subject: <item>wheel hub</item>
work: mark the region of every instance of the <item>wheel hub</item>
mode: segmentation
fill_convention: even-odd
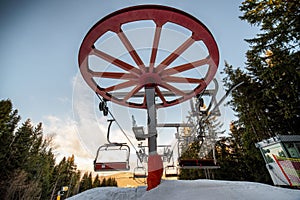
[[[156,73],[151,72],[147,72],[143,74],[139,77],[139,84],[147,87],[154,87],[161,84],[161,77]]]

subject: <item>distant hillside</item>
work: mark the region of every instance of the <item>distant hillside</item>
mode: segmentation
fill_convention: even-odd
[[[120,173],[109,175],[104,176],[100,176],[100,173],[99,175],[100,179],[106,178],[107,179],[111,177],[111,178],[115,178],[118,184],[118,187],[131,187],[146,186],[146,179],[133,179],[133,173],[131,172],[120,172]],[[176,178],[167,178],[163,177],[163,179],[174,180],[178,179]]]
[[[133,174],[130,172],[120,172],[120,173],[104,176],[100,176],[100,173],[99,175],[100,179],[106,178],[107,179],[111,177],[111,178],[115,178],[118,184],[118,187],[130,187],[145,186],[146,184],[146,179],[133,179]]]

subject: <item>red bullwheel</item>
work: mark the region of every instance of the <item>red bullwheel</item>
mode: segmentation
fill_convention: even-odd
[[[79,53],[79,67],[84,79],[91,88],[105,99],[126,106],[137,108],[146,108],[145,93],[144,87],[154,87],[157,98],[156,102],[157,108],[170,106],[178,104],[189,99],[203,91],[213,78],[216,72],[219,61],[219,54],[217,45],[210,31],[198,20],[192,16],[186,13],[176,9],[163,6],[151,5],[143,5],[134,7],[126,8],[113,13],[103,18],[90,29],[83,41]],[[199,54],[199,58],[191,61],[184,54],[190,50],[196,56],[198,52],[192,51],[193,46],[198,44],[200,41],[206,50],[207,54],[205,57]],[[185,37],[184,41],[177,40],[178,36],[173,38],[174,34],[167,28],[169,24],[175,25],[180,30],[187,30],[191,34]],[[151,45],[142,48],[135,44],[136,38],[143,38],[146,40],[151,40]],[[141,31],[142,26],[149,21],[153,23],[152,31]],[[167,50],[159,44],[161,43],[173,45],[178,44],[173,50]],[[134,30],[126,31],[124,27],[129,24],[134,26]],[[124,48],[127,52],[114,55],[120,48]],[[202,74],[196,74],[193,70],[202,68]],[[145,49],[149,54],[148,59],[145,59]],[[100,61],[95,62],[96,67],[92,67],[92,64],[95,59]],[[105,41],[109,41],[110,45],[105,44]],[[173,39],[173,42],[165,42]]]

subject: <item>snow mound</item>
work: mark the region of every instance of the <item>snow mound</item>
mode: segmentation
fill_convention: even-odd
[[[146,187],[131,188],[127,188],[107,187],[97,187],[99,188],[95,188],[88,190],[76,195],[69,198],[66,200],[136,200],[143,195],[146,191]]]
[[[214,200],[218,199],[227,200],[269,200],[300,200],[300,190],[281,188],[259,183],[247,182],[224,181],[208,180],[196,180],[192,181],[180,180],[174,181],[164,181],[156,188],[146,192],[146,187],[130,188],[104,187],[91,189],[67,199],[70,200],[119,200],[154,200],[152,199],[169,200],[195,199]]]

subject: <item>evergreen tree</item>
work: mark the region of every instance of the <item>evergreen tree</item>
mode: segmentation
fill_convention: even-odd
[[[9,159],[12,149],[12,144],[14,140],[14,132],[20,119],[20,117],[17,110],[13,110],[13,108],[12,104],[10,100],[1,100],[0,103],[0,164],[1,162],[0,169],[0,178],[1,176],[0,185],[0,199],[4,199],[4,195],[6,194],[7,185],[7,181],[8,181],[13,172],[13,166],[10,159]]]
[[[38,181],[34,180],[29,180],[28,178],[29,174],[23,170],[19,169],[15,169],[6,184],[6,193],[0,195],[3,195],[5,200],[23,200],[40,199],[41,195],[41,188]]]
[[[118,185],[116,179],[112,177],[107,178],[109,179],[103,178],[103,179],[100,185],[100,187],[114,186],[117,187]]]
[[[48,150],[44,149],[41,153],[40,164],[41,162],[40,174],[41,172],[41,178],[40,180],[42,188],[41,195],[41,199],[49,199],[50,195],[51,197],[53,183],[52,180],[53,173],[55,165],[55,159],[54,154],[53,154],[51,149]]]
[[[88,177],[86,185],[87,185],[87,189],[91,189],[92,187],[92,181],[93,183],[92,178],[92,173],[90,172]]]
[[[92,174],[87,172],[85,172],[80,182],[80,185],[79,192],[83,192],[84,191],[92,188]]]
[[[112,181],[112,186],[114,186],[118,187],[118,184],[115,178],[113,178]]]
[[[226,63],[224,72],[228,75],[224,78],[225,85],[228,88],[243,81],[244,83],[232,92],[232,99],[229,103],[237,114],[238,120],[234,122],[234,126],[238,128],[238,134],[233,137],[238,137],[241,142],[243,152],[239,160],[243,161],[243,173],[246,180],[252,181],[269,182],[269,176],[266,171],[259,150],[255,148],[255,143],[264,139],[280,134],[300,134],[299,124],[299,79],[299,61],[300,56],[299,49],[299,29],[299,8],[300,4],[296,0],[286,1],[274,0],[270,1],[254,0],[245,0],[240,8],[244,15],[239,18],[259,27],[261,31],[255,38],[246,40],[250,45],[250,50],[246,53],[247,59],[246,67],[244,71],[239,68],[235,69]]]
[[[239,148],[237,151],[235,148],[235,139],[231,137],[225,137],[227,138],[222,138],[218,141],[216,145],[218,162],[221,167],[220,169],[216,170],[215,177],[216,179],[225,180],[243,180],[243,177],[241,177],[242,173],[238,173],[240,169],[243,169],[243,167],[240,160],[242,157],[237,156],[237,152],[239,152]]]
[[[104,186],[112,186],[112,179],[113,178],[109,177],[106,182],[106,185]]]
[[[75,175],[74,182],[76,182],[74,186],[73,190],[69,190],[71,191],[71,195],[68,196],[72,196],[75,195],[79,193],[80,183],[80,181],[81,173],[78,169]]]
[[[216,145],[218,162],[221,168],[215,171],[215,179],[226,180],[253,181],[255,181],[267,183],[271,183],[271,181],[264,163],[263,159],[260,154],[256,154],[256,157],[253,156],[249,157],[249,152],[257,151],[257,149],[253,149],[250,147],[246,147],[241,137],[244,131],[243,128],[234,126],[232,123],[230,129],[231,133],[231,137],[222,138],[218,141]],[[257,169],[260,169],[258,173]]]
[[[264,138],[278,134],[299,134],[300,129],[297,124],[299,121],[299,88],[300,74],[299,69],[300,54],[299,50],[300,44],[299,25],[298,21],[300,16],[299,2],[294,0],[288,1],[284,1],[274,0],[270,1],[246,0],[240,8],[245,14],[240,18],[247,21],[252,25],[259,25],[261,32],[255,38],[246,40],[250,45],[250,49],[247,53],[246,71],[242,73],[246,80],[246,84],[238,88],[240,94],[248,97],[242,102],[241,96],[234,96],[235,106],[240,106],[238,114],[243,115],[241,111],[243,107],[251,116],[252,125],[250,122],[244,123],[246,130],[251,129],[261,136],[259,139]],[[227,84],[235,84],[238,79],[232,77],[238,75],[237,71],[231,69],[230,80],[227,79]],[[242,115],[242,122],[247,119]]]
[[[299,50],[300,42],[300,36],[299,32],[300,28],[299,22],[300,12],[300,7],[299,2],[294,0],[288,1],[277,1],[248,3],[250,1],[245,1],[241,8],[245,15],[240,18],[247,21],[253,25],[258,25],[261,29],[261,33],[255,38],[247,40],[250,44],[251,48],[247,53],[247,68],[254,78],[260,85],[262,89],[261,96],[262,94],[263,106],[259,111],[268,115],[268,119],[264,120],[268,123],[268,127],[272,133],[279,134],[299,134],[299,127],[296,122],[299,122],[299,68],[300,54]]]
[[[88,174],[86,171],[83,175],[83,176],[80,181],[79,192],[80,193],[86,190],[85,185],[86,179],[88,178]]]
[[[101,183],[101,187],[103,187],[107,186],[107,182],[106,178],[103,178],[102,182]]]
[[[99,178],[99,175],[97,174],[93,182],[92,186],[93,188],[98,187],[102,186],[101,185],[101,182]]]
[[[2,100],[0,103],[0,163],[1,161],[0,170],[1,177],[0,184],[0,199],[14,200],[23,199],[21,200],[38,199],[53,199],[62,186],[68,186],[69,190],[65,197],[77,194],[79,186],[80,173],[74,163],[74,156],[69,157],[68,159],[64,158],[58,165],[55,165],[55,158],[50,144],[51,140],[43,138],[43,131],[41,123],[34,127],[29,119],[24,122],[16,131],[20,117],[18,116],[17,111],[12,109],[12,103],[8,100]]]
[[[0,111],[1,115],[0,126],[0,139],[1,157],[0,155],[1,163],[1,176],[2,178],[0,186],[1,190],[1,199],[27,199],[48,197],[51,192],[51,186],[50,179],[55,160],[51,150],[48,145],[48,142],[42,138],[42,125],[41,123],[34,127],[32,125],[30,119],[27,120],[16,130],[20,117],[17,115],[17,111],[12,111],[12,103],[8,100],[4,101],[0,101]]]
[[[56,167],[55,165],[54,172],[54,184],[55,186],[52,193],[57,194],[61,189],[61,188],[66,186],[68,187],[68,191],[69,192],[65,193],[65,197],[68,197],[78,193],[78,185],[80,177],[80,172],[77,171],[77,167],[74,162],[75,159],[73,154],[72,156],[67,158],[65,156]]]
[[[118,186],[117,182],[115,178],[110,178],[110,181],[109,186],[113,186],[117,187]]]

